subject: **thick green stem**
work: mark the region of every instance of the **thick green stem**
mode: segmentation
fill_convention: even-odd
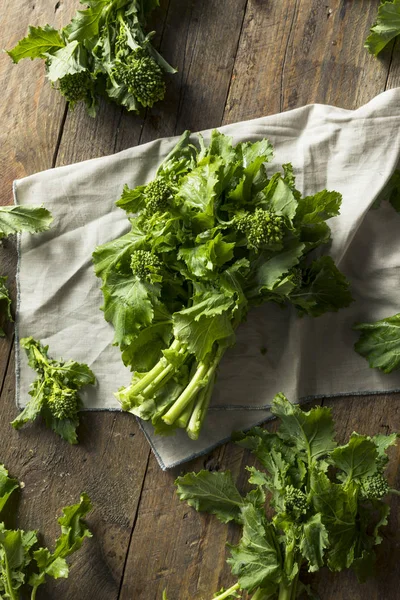
[[[206,363],[200,363],[193,377],[188,385],[172,406],[163,417],[164,422],[171,426],[175,422],[185,409],[192,399],[204,385],[202,381],[209,367]]]
[[[400,491],[392,488],[390,488],[389,491],[389,493],[397,495],[400,495]]]
[[[202,389],[199,394],[190,418],[187,428],[187,433],[190,438],[194,440],[198,439],[203,423],[205,419],[212,394],[215,381],[215,367],[210,374],[210,378],[208,383],[205,388]]]
[[[139,393],[152,383],[166,368],[169,364],[165,359],[161,359],[146,375],[131,388],[130,394],[135,395]],[[175,340],[169,349],[179,351],[180,349],[180,341]]]
[[[5,591],[8,596],[10,600],[18,600],[18,597],[15,595],[12,583],[12,576],[9,564],[6,549],[4,555],[5,568],[3,571],[5,577],[4,581],[5,585]]]
[[[186,429],[188,425],[190,419],[194,408],[196,403],[197,403],[195,396],[176,421],[177,426],[180,428]]]
[[[284,582],[280,583],[278,600],[291,600],[296,597],[296,591],[298,579],[296,575],[291,582],[287,584]],[[284,562],[284,571],[286,575],[290,575],[293,569],[294,561],[295,557],[292,549],[287,551]]]
[[[142,393],[144,397],[149,398],[157,391],[160,386],[165,384],[172,376],[174,372],[174,368],[172,364],[168,364],[160,374],[144,389]]]
[[[31,596],[31,600],[35,600],[36,599],[36,595],[38,587],[39,586],[35,586],[32,590]]]
[[[213,600],[223,600],[229,598],[235,591],[239,590],[239,583],[237,583],[218,596],[214,596]]]

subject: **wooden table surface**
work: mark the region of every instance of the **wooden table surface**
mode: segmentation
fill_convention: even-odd
[[[12,203],[12,181],[41,170],[109,154],[162,136],[180,134],[184,129],[199,130],[279,112],[314,102],[332,104],[353,110],[384,90],[400,85],[400,52],[390,48],[379,61],[370,57],[362,45],[376,14],[379,0],[165,0],[154,19],[159,47],[167,60],[178,68],[180,73],[170,78],[166,100],[141,117],[128,114],[116,106],[102,103],[96,120],[89,118],[81,106],[72,112],[45,79],[42,61],[24,61],[15,67],[5,54],[0,55],[0,204]],[[74,502],[84,489],[91,497],[95,506],[89,520],[94,536],[73,559],[70,579],[46,585],[37,598],[59,600],[161,600],[162,590],[167,587],[170,600],[209,600],[217,589],[234,581],[225,563],[225,543],[237,540],[237,527],[220,525],[213,517],[198,514],[175,497],[173,482],[179,470],[162,473],[132,415],[115,413],[84,413],[80,430],[81,445],[72,448],[38,423],[16,433],[8,424],[17,414],[15,402],[13,327],[9,325],[6,339],[0,340],[0,459],[25,485],[19,505],[19,525],[47,532],[46,541],[51,543],[57,532],[55,518],[63,505]],[[394,600],[400,597],[398,576],[400,508],[398,500],[393,500],[390,522],[378,551],[378,578],[360,587],[351,573],[331,574],[323,570],[313,578],[322,600]],[[361,433],[400,431],[400,396],[341,398],[324,404],[332,405],[341,440],[355,429]],[[28,25],[66,25],[77,7],[77,0],[2,0],[0,16],[0,48],[10,48],[26,33]],[[252,463],[248,453],[230,443],[182,469],[231,469],[240,486],[245,482],[244,464]],[[1,274],[7,274],[15,295],[16,254],[14,240],[6,240],[1,250]],[[390,473],[391,483],[399,486],[398,467],[400,452],[394,448]]]

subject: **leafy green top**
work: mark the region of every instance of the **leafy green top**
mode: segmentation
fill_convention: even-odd
[[[82,406],[82,402],[78,393],[79,388],[95,384],[95,376],[87,365],[70,360],[66,361],[50,359],[48,355],[48,346],[44,346],[39,342],[30,337],[21,339],[20,343],[27,353],[29,366],[37,372],[37,376],[31,387],[30,393],[32,397],[22,412],[12,423],[14,429],[20,429],[26,422],[35,420],[40,414],[44,419],[47,425],[71,444],[78,443],[76,429],[79,423],[78,412]]]
[[[30,27],[27,36],[18,43],[8,54],[16,64],[24,58],[39,58],[45,61],[47,76],[73,108],[77,102],[84,102],[90,115],[95,117],[99,95],[103,95],[130,111],[138,112],[141,107],[151,106],[156,102],[163,99],[165,92],[164,72],[172,73],[176,72],[151,45],[151,39],[155,32],[144,34],[144,27],[149,13],[160,4],[158,0],[86,0],[87,8],[78,11],[68,25],[59,31],[47,25],[43,27]]]
[[[256,598],[295,598],[300,590],[299,575],[303,566],[313,573],[325,565],[333,572],[352,567],[361,582],[373,573],[374,545],[381,543],[380,530],[387,522],[389,507],[382,498],[390,491],[384,472],[388,459],[385,451],[396,442],[397,434],[370,437],[353,433],[348,443],[342,446],[337,445],[334,438],[334,426],[330,409],[318,407],[306,412],[280,394],[273,400],[272,411],[282,421],[276,433],[271,433],[261,428],[254,428],[246,434],[236,434],[236,441],[256,455],[265,470],[249,467],[249,482],[256,487],[245,496],[240,494],[229,472],[209,472],[189,473],[176,480],[178,496],[197,510],[214,514],[223,522],[234,521],[243,527],[242,538],[237,546],[230,547],[229,563],[239,582],[232,590],[241,589],[256,593]],[[264,508],[267,492],[274,515],[269,519]]]
[[[66,558],[80,548],[85,538],[92,536],[86,524],[82,520],[91,509],[91,502],[86,494],[82,494],[79,503],[64,508],[62,517],[57,520],[61,526],[61,534],[57,540],[54,552],[39,546],[37,532],[33,531],[13,530],[7,529],[4,522],[0,522],[0,597],[12,600],[19,600],[21,587],[26,584],[31,587],[31,600],[35,600],[38,587],[44,583],[47,577],[58,578],[66,578],[69,574],[69,569]],[[14,490],[19,487],[17,481],[8,477],[8,473],[4,466],[0,464],[0,519],[3,507]]]

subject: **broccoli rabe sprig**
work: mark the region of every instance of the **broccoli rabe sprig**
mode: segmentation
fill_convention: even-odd
[[[103,96],[131,111],[138,112],[144,107],[151,107],[155,103],[163,99],[165,94],[165,73],[173,73],[177,71],[166,62],[150,43],[154,32],[146,34],[144,28],[149,14],[158,4],[158,0],[89,0],[87,9],[78,11],[70,23],[59,31],[47,25],[43,27],[30,27],[28,36],[23,39],[8,53],[16,64],[24,58],[40,58],[44,60],[48,79],[69,103],[71,108],[81,101],[85,104],[90,115],[95,116],[99,97]]]
[[[27,354],[29,366],[37,372],[37,377],[31,385],[31,398],[24,409],[16,419],[11,423],[15,429],[19,429],[29,421],[34,421],[40,414],[44,419],[46,425],[52,429],[68,442],[75,445],[78,441],[76,430],[79,423],[79,412],[83,405],[78,390],[87,385],[93,385],[95,381],[95,376],[86,364],[79,363],[71,360],[67,361],[51,359],[48,355],[48,347],[31,337],[21,339],[20,344]]]
[[[89,497],[84,492],[81,496],[78,504],[64,507],[62,516],[57,520],[61,527],[61,534],[56,541],[55,548],[52,553],[48,548],[40,546],[37,532],[18,529],[7,529],[3,519],[2,511],[6,503],[15,490],[19,488],[18,481],[10,478],[4,466],[0,464],[0,598],[6,598],[10,600],[19,600],[27,597],[26,592],[30,589],[30,600],[35,600],[38,588],[45,583],[48,577],[56,579],[69,577],[69,568],[66,558],[78,550],[86,538],[92,535],[83,519],[91,509],[91,503]]]
[[[306,412],[280,394],[274,398],[271,411],[282,421],[275,434],[259,427],[235,436],[237,443],[252,452],[262,465],[262,470],[248,466],[250,484],[256,487],[245,496],[239,492],[230,473],[202,471],[178,477],[176,483],[178,496],[198,511],[214,514],[222,523],[235,522],[242,528],[242,537],[237,546],[230,546],[228,562],[237,580],[227,591],[215,594],[214,598],[229,598],[236,593],[248,592],[253,600],[292,600],[304,592],[313,593],[301,580],[305,571],[314,572],[325,566],[334,572],[352,567],[361,583],[374,574],[375,547],[382,542],[381,533],[391,509],[385,501],[386,493],[400,493],[390,488],[385,475],[385,468],[388,462],[387,450],[396,443],[397,434],[369,436],[353,433],[346,445],[338,446],[334,438],[334,425],[330,409],[318,407]],[[270,506],[267,512],[265,505],[267,498]]]
[[[226,350],[235,343],[236,330],[253,306],[268,302],[295,306],[301,314],[315,316],[347,306],[352,300],[347,280],[338,270],[329,255],[312,260],[311,251],[330,240],[330,230],[325,221],[339,213],[341,194],[324,190],[304,199],[296,187],[291,165],[283,165],[282,172],[271,173],[266,164],[272,155],[272,148],[268,140],[233,144],[232,139],[214,130],[207,145],[200,135],[197,143],[190,143],[190,132],[185,132],[175,147],[160,165],[153,180],[132,189],[126,186],[117,205],[128,213],[132,229],[125,236],[97,248],[93,255],[96,273],[103,280],[104,316],[115,328],[114,342],[120,346],[124,363],[134,371],[131,384],[115,393],[122,408],[152,423],[159,434],[168,434],[178,427],[186,430],[189,438],[198,439],[210,404],[219,365]]]

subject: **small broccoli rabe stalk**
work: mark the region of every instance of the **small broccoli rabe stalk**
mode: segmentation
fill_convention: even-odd
[[[38,341],[31,337],[22,339],[20,343],[27,353],[29,366],[37,372],[37,377],[31,385],[31,398],[24,409],[16,419],[11,423],[15,429],[19,429],[29,421],[34,421],[39,415],[43,416],[47,426],[52,429],[71,444],[78,443],[76,431],[79,422],[78,412],[82,407],[82,401],[77,391],[82,387],[96,383],[94,375],[87,365],[71,360],[67,361],[51,359],[48,355],[48,346],[44,346]]]

